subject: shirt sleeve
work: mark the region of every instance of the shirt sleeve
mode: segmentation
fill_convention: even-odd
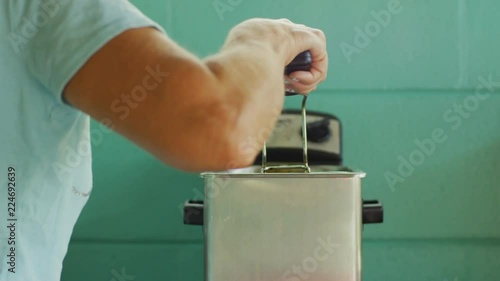
[[[121,33],[129,29],[143,27],[154,27],[164,33],[162,27],[144,15],[139,10],[126,0],[8,0],[11,30],[21,38],[19,45],[13,45],[17,53],[21,55],[29,71],[58,99],[62,102],[62,93],[67,83],[95,52],[112,39]]]

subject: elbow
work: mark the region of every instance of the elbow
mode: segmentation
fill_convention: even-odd
[[[228,170],[247,167],[253,165],[258,153],[260,153],[265,140],[256,133],[255,107],[253,110],[248,103],[248,97],[252,97],[250,93],[244,92],[247,88],[237,86],[230,82],[221,67],[215,63],[209,66],[217,83],[210,83],[213,87],[205,87],[205,96],[211,96],[210,115],[216,117],[209,120],[207,126],[212,133],[212,147],[208,149],[215,156],[208,165],[211,170]]]
[[[165,132],[178,132],[174,134],[165,133],[157,144],[160,158],[163,162],[176,168],[188,172],[221,171],[247,167],[253,165],[256,157],[261,150],[264,141],[260,142],[253,132],[255,127],[248,117],[248,111],[240,100],[234,98],[238,93],[222,91],[223,87],[216,87],[211,83],[205,83],[203,88],[192,92],[198,95],[191,98],[191,106],[183,107],[178,116],[181,122],[171,122],[169,127],[165,122],[161,125],[166,127],[160,131]]]
[[[214,131],[218,132],[214,141],[212,152],[219,151],[217,159],[214,163],[213,170],[228,170],[247,167],[253,165],[258,153],[260,153],[265,140],[259,141],[258,136],[254,136],[251,123],[244,121],[242,117],[243,113],[237,106],[232,106],[226,105],[226,110],[218,111],[221,116],[219,120],[225,120],[218,123],[217,128],[214,128]]]
[[[224,152],[225,158],[224,156],[223,162],[225,166],[221,167],[223,170],[227,170],[248,167],[253,165],[258,154],[261,150],[254,144],[252,145],[249,140],[247,140],[240,138],[235,138],[235,139],[228,141],[228,145],[225,154]],[[239,141],[234,141],[236,139]]]
[[[166,156],[166,162],[172,164],[182,170],[189,172],[224,171],[252,166],[261,148],[258,143],[252,142],[252,137],[246,137],[244,129],[233,130],[234,119],[225,121],[218,118],[216,124],[210,125],[205,128],[206,134],[202,134],[196,141],[182,147]],[[171,158],[173,154],[177,154],[173,163]],[[219,112],[219,118],[223,113]]]
[[[245,92],[246,88],[234,85],[221,65],[215,64],[205,68],[193,68],[177,81],[183,80],[182,87],[186,88],[182,91],[190,95],[175,95],[168,103],[179,105],[172,109],[175,113],[175,118],[160,118],[162,135],[158,142],[160,158],[166,163],[182,170],[190,172],[213,171],[221,171],[251,166],[254,162],[256,157],[261,150],[265,140],[258,133],[259,123],[255,119],[257,109],[249,105],[250,94]],[[198,81],[195,83],[190,83],[185,81]],[[169,111],[170,116],[174,115]]]

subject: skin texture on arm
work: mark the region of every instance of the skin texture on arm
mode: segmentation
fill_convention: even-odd
[[[111,119],[113,129],[173,167],[188,171],[217,170],[247,166],[252,163],[259,149],[242,152],[241,145],[248,137],[256,136],[264,129],[272,129],[282,108],[284,99],[283,68],[298,52],[315,47],[325,49],[319,37],[311,42],[299,43],[288,27],[295,26],[288,22],[278,23],[264,20],[259,24],[257,19],[234,29],[220,52],[204,60],[200,60],[183,49],[170,39],[153,28],[131,29],[117,36],[92,56],[67,85],[64,95],[68,102],[97,120]],[[317,58],[319,73],[297,73],[303,81],[293,83],[297,90],[304,93],[313,89],[326,75],[326,69],[322,65],[326,59],[326,52],[318,50],[311,53],[325,56],[322,61]],[[262,146],[265,139],[261,139],[257,146]]]

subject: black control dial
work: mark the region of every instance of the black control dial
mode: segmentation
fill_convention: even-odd
[[[307,126],[307,137],[308,141],[318,143],[326,142],[327,141],[331,138],[332,134],[329,126],[330,124],[330,120],[326,118],[321,120],[308,123]]]

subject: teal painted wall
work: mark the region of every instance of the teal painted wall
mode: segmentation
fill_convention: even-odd
[[[386,221],[383,225],[365,226],[363,244],[363,273],[365,281],[445,281],[485,281],[500,280],[500,129],[500,2],[494,0],[420,1],[402,0],[389,20],[377,24],[374,15],[394,4],[389,0],[313,0],[307,1],[275,0],[219,0],[235,6],[221,14],[214,8],[213,1],[153,0],[134,0],[135,4],[145,13],[160,23],[177,42],[198,55],[203,56],[216,52],[231,27],[242,20],[253,17],[287,18],[323,29],[328,36],[331,61],[329,78],[309,99],[309,109],[335,113],[344,123],[344,151],[347,166],[367,171],[368,176],[364,182],[364,197],[381,199],[385,205]],[[63,270],[63,281],[96,280],[203,280],[203,237],[201,228],[182,225],[182,216],[179,206],[186,199],[196,197],[203,184],[197,175],[180,172],[166,167],[116,134],[105,134],[102,141],[94,143],[94,191],[76,227]],[[416,143],[431,139],[436,130],[441,133],[433,150],[424,154]],[[413,159],[412,169],[398,172],[401,161]],[[363,43],[357,30],[366,28],[371,35]],[[287,107],[298,107],[299,100],[292,98],[287,101]],[[388,174],[399,177],[397,181],[387,181]],[[355,53],[345,56],[346,47]],[[129,277],[119,279],[123,270]],[[458,112],[456,106],[463,106],[463,113]]]

